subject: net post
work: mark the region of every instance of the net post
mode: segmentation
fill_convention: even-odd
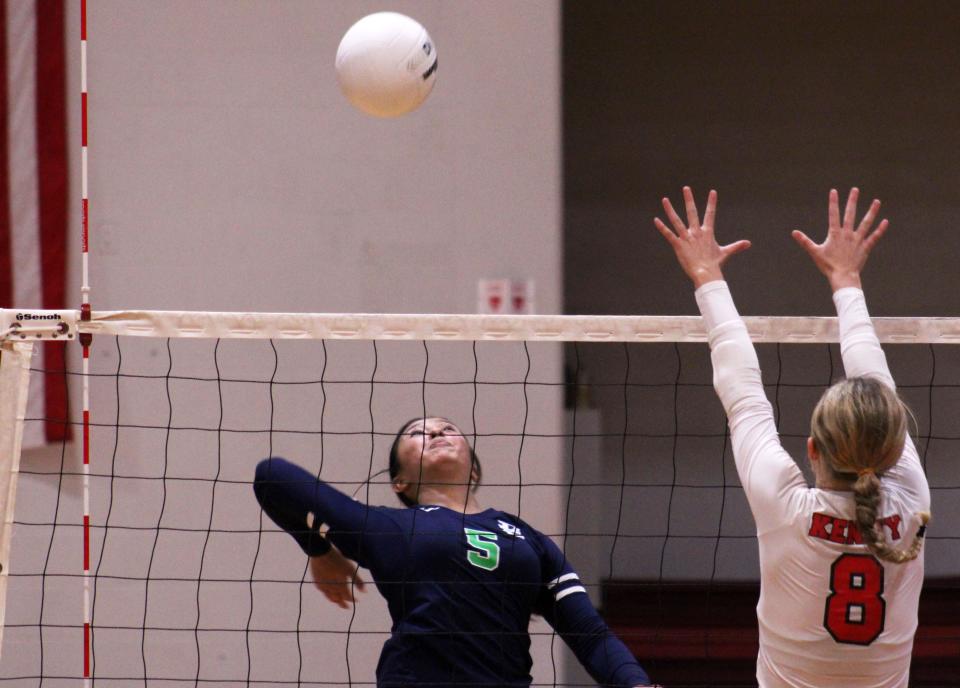
[[[82,347],[82,411],[83,419],[82,436],[83,472],[83,643],[83,675],[85,688],[91,685],[92,644],[92,630],[90,600],[90,521],[89,466],[90,456],[89,367],[89,351],[93,335],[82,331],[78,338]],[[81,0],[80,5],[81,130],[81,241],[82,275],[80,321],[89,324],[91,317],[89,274],[89,209],[88,186],[88,99],[87,76],[87,0]]]
[[[0,515],[2,519],[0,523],[0,647],[1,649],[5,615],[5,604],[9,570],[9,558],[23,428],[29,385],[29,370],[32,353],[32,343],[28,341],[0,341]]]
[[[83,540],[83,667],[84,686],[89,686],[91,673],[92,626],[90,615],[90,488],[89,480],[90,456],[90,427],[89,352],[92,341],[92,333],[81,332],[77,337],[82,346],[82,432],[83,498],[82,532]],[[83,303],[80,310],[81,322],[89,322],[91,318],[90,303]]]

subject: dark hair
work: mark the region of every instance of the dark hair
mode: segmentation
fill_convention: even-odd
[[[391,482],[395,480],[399,472],[398,445],[408,427],[413,423],[425,419],[420,417],[416,417],[407,421],[401,426],[394,439],[390,449],[389,458],[389,465],[388,469]],[[470,453],[471,463],[471,483],[474,470],[476,473],[476,480],[471,487],[471,491],[476,491],[478,488],[482,479],[482,467],[473,447],[468,445]],[[404,494],[398,492],[397,495],[400,500],[405,506],[410,507],[416,506],[417,502],[413,500]]]

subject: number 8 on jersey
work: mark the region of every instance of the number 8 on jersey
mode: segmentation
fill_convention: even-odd
[[[884,588],[884,569],[873,556],[860,554],[844,554],[837,558],[831,566],[830,585],[831,594],[827,597],[824,616],[824,625],[836,642],[869,646],[880,634],[884,627],[886,603],[882,596]]]

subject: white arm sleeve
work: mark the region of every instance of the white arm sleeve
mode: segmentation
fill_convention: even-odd
[[[842,358],[847,377],[870,376],[877,378],[892,388],[896,387],[867,309],[864,295],[861,289],[851,287],[837,290],[833,295],[839,322]],[[927,482],[916,448],[908,433],[903,453],[896,465],[884,474],[884,479],[898,484],[900,488],[913,498],[922,510],[929,509],[930,500]]]
[[[807,486],[800,469],[780,444],[772,407],[764,392],[757,355],[746,328],[736,309],[726,282],[714,281],[701,286],[696,292],[696,299],[707,326],[714,372],[714,386],[728,417],[733,452],[739,476],[760,534],[776,528],[787,522],[798,507],[798,503]]]

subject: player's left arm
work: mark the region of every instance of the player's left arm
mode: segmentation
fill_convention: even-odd
[[[646,673],[625,645],[609,628],[593,606],[579,577],[557,546],[547,537],[531,529],[541,551],[541,569],[543,580],[535,612],[541,614],[559,634],[594,680],[602,685],[629,688],[641,688],[653,685]]]
[[[780,443],[772,407],[764,391],[758,358],[745,324],[738,312],[723,274],[723,266],[729,257],[749,248],[750,242],[743,240],[722,246],[716,240],[714,228],[717,200],[716,191],[710,191],[702,223],[690,187],[684,187],[683,194],[687,220],[683,221],[666,197],[662,201],[670,226],[655,218],[655,225],[673,249],[681,267],[694,284],[696,300],[707,327],[714,371],[714,386],[728,417],[733,451],[739,476],[760,533],[778,527],[788,520],[796,510],[796,502],[806,487],[802,473]]]

